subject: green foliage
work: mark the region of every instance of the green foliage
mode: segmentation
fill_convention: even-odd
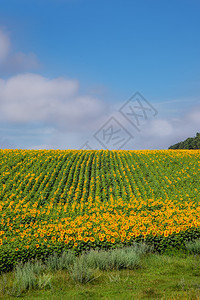
[[[74,264],[70,267],[69,268],[69,272],[70,276],[74,282],[78,283],[83,284],[90,282],[95,279],[94,272],[88,265],[86,260],[85,257],[86,256],[81,256],[75,260]]]
[[[143,255],[141,254],[148,253],[146,251],[148,247],[143,244],[142,247],[138,246],[137,247],[132,247],[120,248],[107,251],[97,251],[91,250],[88,254],[84,254],[87,264],[92,268],[96,268],[102,270],[113,270],[130,269],[134,269],[139,267],[141,262],[139,258]]]
[[[55,253],[47,258],[45,262],[48,268],[53,271],[58,270],[69,269],[70,266],[74,263],[75,259],[75,254],[71,251],[64,251],[60,256],[56,253]]]
[[[27,297],[27,299],[71,299],[120,299],[149,299],[153,298],[164,299],[199,299],[200,293],[199,277],[200,275],[200,256],[194,255],[187,253],[180,255],[161,255],[157,253],[151,253],[144,244],[136,245],[122,249],[116,249],[108,251],[107,263],[115,268],[105,271],[104,268],[101,272],[93,262],[98,259],[98,253],[107,251],[92,251],[76,257],[69,269],[65,270],[55,270],[51,271],[47,265],[37,261],[17,264],[13,272],[0,275],[0,299],[12,299],[11,296],[20,297]],[[133,259],[133,253],[140,256],[140,268],[135,267],[130,269],[129,259],[124,259],[124,255],[129,254]],[[127,268],[123,269],[126,264]]]
[[[21,263],[16,266],[14,272],[14,280],[12,290],[12,294],[16,296],[20,296],[22,294],[27,290],[29,290],[44,287],[47,285],[49,286],[50,278],[47,282],[44,278],[42,274],[42,278],[40,274],[43,273],[45,267],[44,266],[41,262],[37,261],[33,263],[29,261],[24,264]]]
[[[195,241],[191,241],[186,243],[185,245],[187,250],[192,253],[199,254],[200,254],[200,239],[196,239]]]
[[[44,289],[51,289],[52,285],[51,286],[52,277],[54,277],[50,274],[43,274],[39,276],[38,279],[38,288],[39,290]]]
[[[7,294],[18,297],[25,293],[25,292],[29,290],[44,289],[51,288],[51,283],[52,275],[50,274],[46,274],[46,266],[40,261],[35,261],[31,262],[29,261],[23,264],[22,262],[21,262],[16,265],[14,270],[13,273],[13,278],[12,283],[8,281],[8,277],[7,273],[2,275],[3,282],[1,282],[2,285],[1,290],[1,294],[5,295]]]
[[[90,250],[89,253],[82,255],[84,256],[88,266],[91,268],[96,268],[100,270],[107,270],[109,266],[109,259],[110,257],[108,251],[102,251],[104,250],[98,251],[94,250]]]
[[[154,250],[153,245],[149,245],[143,242],[138,243],[134,242],[132,246],[136,254],[140,256],[143,256],[150,253],[154,252]]]
[[[134,269],[139,267],[141,263],[139,255],[136,253],[134,248],[130,247],[123,249],[114,249],[110,254],[110,263],[109,265],[110,269],[114,269],[118,270],[123,269]]]
[[[181,142],[175,144],[169,147],[169,149],[200,149],[200,133],[196,133],[196,137],[191,138],[187,138],[187,139]]]

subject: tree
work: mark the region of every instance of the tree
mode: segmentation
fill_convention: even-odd
[[[182,141],[173,145],[168,148],[169,149],[200,149],[200,133],[196,133],[196,136],[192,138],[193,137],[188,138],[184,141]]]

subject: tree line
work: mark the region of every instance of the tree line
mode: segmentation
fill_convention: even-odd
[[[170,146],[168,149],[200,149],[200,133],[196,133],[196,136],[194,137],[190,137],[185,140]]]

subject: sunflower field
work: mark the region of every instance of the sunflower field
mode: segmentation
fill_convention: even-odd
[[[132,244],[136,241],[145,241],[161,252],[170,247],[183,248],[186,241],[200,238],[200,150],[143,150],[139,151],[77,150],[0,150],[0,271],[10,270],[20,260],[25,261],[31,258],[44,258],[55,251],[59,253],[67,249],[73,249],[76,253],[93,248],[98,249],[108,249]]]

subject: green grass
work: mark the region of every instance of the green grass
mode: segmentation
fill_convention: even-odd
[[[200,254],[200,239],[196,239],[195,241],[189,242],[186,243],[186,249],[190,252],[197,254]]]
[[[31,289],[20,296],[20,299],[46,299],[50,300],[65,299],[76,300],[87,299],[133,299],[200,299],[200,255],[180,253],[179,255],[165,254],[162,255],[151,253],[142,257],[140,267],[133,269],[112,270],[108,271],[96,269],[93,269],[93,279],[87,283],[83,284],[75,282],[67,270],[48,271],[47,275],[51,276],[51,281],[50,285],[36,290]],[[0,276],[0,297],[3,299],[16,299],[5,293],[3,294],[2,288],[11,285],[14,278],[14,272]]]

